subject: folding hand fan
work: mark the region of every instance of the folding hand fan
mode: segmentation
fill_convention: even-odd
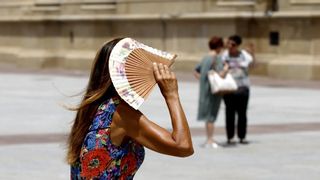
[[[173,63],[176,55],[172,54],[150,47],[130,38],[124,38],[117,43],[113,49],[110,55],[109,62],[109,66],[110,76],[113,84],[120,97],[124,100],[131,106],[135,109],[139,108],[148,96],[156,83],[153,72],[153,62],[161,63],[169,66],[170,67]]]

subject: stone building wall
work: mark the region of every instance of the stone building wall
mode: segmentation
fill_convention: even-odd
[[[194,66],[207,51],[207,42],[209,37],[216,35],[226,38],[233,34],[238,34],[244,37],[243,47],[252,42],[256,48],[258,65],[251,73],[266,75],[274,77],[298,79],[320,79],[320,17],[320,0],[278,0],[278,4],[272,4],[273,0],[2,0],[0,6],[0,62],[15,64],[22,67],[41,68],[47,68],[58,67],[76,69],[89,69],[95,53],[102,43],[115,37],[124,36],[132,37],[149,45],[175,53],[180,55],[174,68],[191,71]],[[278,45],[270,45],[270,36],[278,33],[279,39]]]

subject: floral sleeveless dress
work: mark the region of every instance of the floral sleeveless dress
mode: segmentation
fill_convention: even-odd
[[[113,145],[110,138],[110,127],[113,115],[117,106],[120,102],[120,100],[112,98],[101,104],[98,109],[93,121],[85,138],[78,161],[71,166],[71,179],[74,180],[91,179],[98,180],[131,180],[142,163],[145,155],[144,147],[132,139],[130,139],[120,146]]]

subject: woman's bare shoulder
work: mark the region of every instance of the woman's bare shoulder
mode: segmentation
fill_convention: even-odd
[[[122,101],[118,106],[114,114],[114,120],[120,123],[124,126],[126,126],[129,124],[136,124],[143,115],[139,110],[136,110],[127,104],[126,102]]]

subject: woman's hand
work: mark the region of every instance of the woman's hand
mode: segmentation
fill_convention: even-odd
[[[201,74],[196,71],[193,72],[195,73],[193,73],[196,79],[199,80],[201,75]]]
[[[223,70],[219,73],[220,77],[225,78],[228,72],[229,68],[229,67],[228,63],[224,63],[224,65]]]
[[[172,98],[176,99],[177,97],[178,99],[178,87],[177,80],[175,74],[171,71],[167,65],[164,65],[160,63],[153,63],[154,74],[156,82],[157,82],[162,94],[166,100]]]

